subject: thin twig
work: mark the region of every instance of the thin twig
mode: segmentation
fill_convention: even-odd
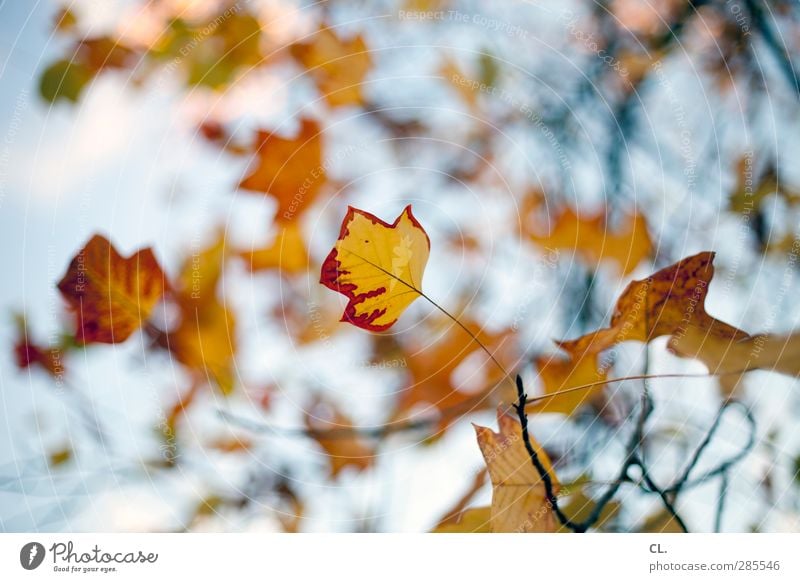
[[[717,533],[721,532],[722,519],[724,511],[726,498],[728,491],[729,479],[728,472],[724,471],[721,476],[720,485],[720,490],[717,502],[714,530]]]
[[[273,425],[244,417],[235,413],[221,409],[217,409],[217,414],[224,419],[248,430],[258,433],[273,433],[288,436],[338,438],[350,438],[357,436],[368,438],[382,438],[392,434],[424,429],[437,424],[460,412],[469,413],[488,396],[484,392],[458,404],[441,409],[437,415],[426,419],[399,421],[393,424],[370,427],[336,427],[328,429],[311,430],[300,427],[285,427]],[[675,378],[712,378],[728,375],[727,372],[717,374],[667,374],[639,375],[614,378],[582,385],[544,395],[526,399],[526,405],[560,396],[578,390],[583,390],[598,386],[636,380]],[[729,374],[739,374],[743,372],[733,372]]]
[[[689,532],[688,528],[680,515],[674,505],[674,499],[670,499],[669,495],[662,489],[657,486],[650,476],[648,471],[641,458],[637,456],[634,463],[642,470],[642,479],[647,486],[660,497],[665,508],[685,534]]]
[[[562,525],[577,533],[583,533],[587,529],[580,524],[573,523],[563,512],[558,505],[558,500],[553,485],[553,481],[546,468],[539,457],[531,442],[528,430],[528,422],[525,408],[527,397],[525,393],[521,377],[517,374],[516,382],[518,401],[514,406],[520,422],[523,442],[530,458],[540,477],[544,485],[546,500],[556,515]]]
[[[664,490],[669,496],[674,496],[687,487],[693,487],[725,473],[734,465],[741,461],[750,451],[755,444],[756,432],[756,422],[751,412],[746,405],[736,400],[731,400],[723,404],[714,422],[693,455],[689,464],[679,478],[669,487]],[[732,406],[738,406],[744,414],[749,426],[749,433],[748,440],[739,452],[696,479],[689,480],[692,471],[696,466],[703,453],[707,448],[718,428],[725,411],[730,410]]]

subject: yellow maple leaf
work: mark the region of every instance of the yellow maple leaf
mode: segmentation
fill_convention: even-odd
[[[367,212],[350,207],[343,221],[338,239],[333,249],[323,263],[320,282],[329,288],[346,296],[349,300],[341,320],[370,331],[381,331],[389,328],[412,302],[422,294],[421,287],[423,274],[430,253],[430,242],[426,233],[412,213],[411,206],[407,207],[391,225]]]

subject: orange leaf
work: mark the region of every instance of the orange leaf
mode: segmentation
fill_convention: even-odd
[[[597,269],[604,260],[615,261],[623,275],[629,274],[644,259],[652,254],[652,244],[644,216],[640,214],[629,215],[616,233],[610,231],[603,214],[586,217],[578,216],[572,208],[567,208],[558,217],[549,235],[543,235],[536,232],[531,232],[531,238],[542,246],[564,250],[574,251],[591,269]]]
[[[309,261],[308,253],[300,225],[296,221],[284,226],[279,226],[279,231],[274,240],[271,244],[263,248],[240,253],[251,271],[278,270],[285,274],[292,274],[301,273],[307,270]]]
[[[77,316],[78,327],[76,338],[79,343],[114,343],[124,341],[148,319],[153,309],[163,294],[166,286],[164,275],[151,249],[147,248],[139,251],[128,258],[122,257],[108,240],[100,235],[95,235],[71,262],[66,273],[58,285],[59,290]]]
[[[684,259],[654,274],[650,278],[631,282],[620,297],[608,328],[601,329],[573,340],[559,342],[560,346],[572,355],[595,353],[607,349],[620,342],[631,340],[646,342],[661,336],[685,333],[689,326],[696,326],[730,338],[739,338],[748,336],[743,332],[706,314],[704,305],[708,287],[714,273],[712,252],[704,252]]]
[[[668,344],[669,350],[678,356],[698,359],[705,364],[712,374],[726,374],[720,377],[720,383],[725,394],[733,394],[738,385],[741,375],[736,373],[758,369],[762,369],[800,378],[800,334],[795,333],[785,336],[770,334],[761,334],[750,336],[739,334],[733,336],[724,332],[724,328],[714,328],[708,329],[691,326],[684,333],[673,335]]]
[[[423,274],[430,251],[430,242],[426,233],[412,213],[411,206],[407,206],[401,215],[391,225],[369,213],[350,207],[342,224],[338,240],[323,264],[320,282],[329,288],[346,296],[349,300],[342,319],[360,328],[373,331],[387,330],[414,300],[422,294],[421,287]]]
[[[607,371],[599,366],[597,354],[589,354],[576,360],[571,358],[566,359],[552,356],[540,357],[535,360],[539,372],[539,376],[544,386],[543,395],[555,394],[578,386],[605,381],[607,377]],[[571,414],[587,403],[597,400],[604,389],[603,384],[584,390],[576,390],[542,400],[532,402],[529,408],[530,412]]]
[[[400,394],[395,418],[405,418],[419,410],[419,404],[428,404],[441,412],[475,400],[473,410],[495,406],[501,396],[500,391],[491,398],[476,399],[503,379],[502,373],[474,341],[470,336],[449,320],[443,320],[435,328],[425,328],[424,336],[405,343],[402,359],[409,373],[408,385]],[[514,344],[511,330],[489,333],[482,330],[478,324],[468,320],[463,323],[500,360],[511,360]],[[474,356],[479,358],[476,363],[481,367],[470,379],[470,387],[459,386],[454,375],[461,365]]]
[[[358,35],[349,40],[345,40],[337,36],[331,28],[321,28],[309,42],[293,44],[290,48],[291,55],[303,65],[314,80],[321,94],[331,107],[354,105],[363,105],[362,84],[372,65],[370,55],[363,37]]]
[[[178,281],[180,286],[175,293],[175,302],[180,311],[180,321],[176,329],[170,332],[162,343],[176,359],[189,369],[201,381],[212,380],[225,395],[233,391],[235,383],[234,360],[237,346],[235,314],[218,298],[217,288],[222,275],[227,255],[224,237],[221,232],[217,239],[208,247],[186,259],[182,267]]]
[[[374,451],[360,437],[347,433],[354,430],[353,422],[337,408],[326,402],[315,401],[305,416],[305,423],[311,437],[315,439],[328,457],[330,465],[330,476],[335,479],[346,467],[351,467],[360,472],[370,467],[374,460]]]
[[[767,369],[791,376],[800,376],[800,334],[781,336],[767,334],[751,335],[711,316],[705,311],[705,298],[714,273],[712,252],[704,252],[684,259],[656,273],[646,280],[634,281],[628,286],[619,299],[609,326],[573,340],[558,343],[574,358],[596,354],[624,341],[632,340],[646,342],[661,336],[669,336],[668,348],[679,357],[700,359],[714,374],[722,374],[721,383],[726,394],[732,393],[739,381],[739,372],[757,369]]]
[[[192,309],[191,304],[181,304],[181,322],[177,329],[168,336],[169,351],[179,361],[202,380],[212,380],[224,395],[231,393],[235,385],[234,359],[237,345],[236,332],[236,322],[233,312],[217,300]]]
[[[325,168],[322,159],[322,145],[321,128],[315,120],[303,119],[298,134],[292,138],[285,138],[266,131],[258,131],[255,149],[257,159],[248,175],[239,185],[241,189],[271,194],[278,201],[277,221],[292,221],[312,204],[326,180]]]

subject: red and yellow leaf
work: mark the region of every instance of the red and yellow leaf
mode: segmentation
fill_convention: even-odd
[[[394,223],[389,224],[369,213],[350,207],[342,224],[338,240],[323,264],[320,283],[346,296],[349,300],[342,319],[360,328],[373,331],[387,330],[414,300],[422,294],[421,287],[423,274],[430,253],[430,241],[425,231],[413,215],[408,205]]]
[[[58,288],[77,318],[76,340],[81,343],[117,343],[125,340],[143,325],[162,296],[166,286],[165,277],[151,249],[143,249],[127,258],[122,257],[108,240],[100,235],[95,235],[72,260],[65,275],[58,284]]]

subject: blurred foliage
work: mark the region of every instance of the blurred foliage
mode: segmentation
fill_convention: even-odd
[[[393,58],[385,44],[403,25],[431,26],[431,40],[455,15],[474,21],[482,14],[454,0],[391,2],[393,19],[349,20],[347,10],[366,10],[360,3],[322,2],[295,12],[295,5],[280,2],[277,16],[253,2],[139,2],[131,18],[142,24],[137,28],[120,23],[118,29],[96,36],[83,24],[79,10],[61,9],[54,22],[63,49],[39,74],[39,94],[50,107],[80,103],[98,78],[117,74],[133,91],[155,91],[166,78],[180,92],[224,104],[197,116],[198,136],[230,162],[248,161],[244,177],[229,188],[236,195],[255,195],[273,204],[274,219],[264,227],[268,242],[259,248],[235,248],[222,221],[210,245],[158,260],[152,248],[123,258],[110,240],[98,235],[77,252],[58,286],[68,306],[64,336],[44,347],[31,338],[21,316],[13,349],[18,368],[40,368],[59,382],[70,380],[70,358],[99,344],[140,340],[147,354],[159,354],[180,368],[184,385],[170,393],[164,417],[154,421],[162,454],[148,461],[148,471],[176,471],[190,454],[247,459],[249,471],[236,491],[210,492],[188,513],[187,530],[221,514],[270,506],[276,527],[289,532],[313,528],[306,494],[293,479],[296,466],[277,476],[257,461],[259,434],[281,432],[270,424],[251,426],[231,414],[223,435],[194,434],[190,415],[219,410],[217,396],[225,396],[225,413],[240,398],[259,403],[266,419],[281,425],[276,408],[302,406],[302,426],[289,427],[289,434],[310,444],[306,454],[322,459],[317,468],[333,486],[381,470],[380,447],[394,434],[410,434],[433,447],[472,414],[500,409],[499,428],[475,427],[491,485],[479,479],[433,531],[561,531],[508,403],[516,401],[507,373],[534,376],[537,395],[527,409],[532,418],[558,413],[569,425],[617,441],[636,422],[636,396],[605,384],[616,379],[615,360],[621,346],[668,336],[670,353],[702,362],[721,382],[717,399],[743,398],[742,375],[757,368],[800,376],[800,342],[795,334],[748,333],[705,312],[706,295],[714,275],[713,252],[687,253],[685,241],[671,239],[676,224],[687,220],[683,209],[666,216],[661,203],[677,189],[703,199],[703,170],[717,165],[731,176],[717,188],[728,193],[715,209],[742,222],[754,260],[796,262],[799,185],[791,182],[785,163],[761,151],[765,138],[721,152],[697,137],[699,167],[680,149],[693,113],[676,106],[676,90],[664,71],[687,65],[698,70],[705,90],[715,93],[721,118],[746,117],[746,125],[781,123],[762,112],[777,103],[773,116],[797,115],[799,88],[792,60],[798,50],[800,15],[795,2],[771,1],[768,19],[757,0],[744,2],[733,12],[727,2],[663,0],[651,6],[629,0],[580,2],[560,14],[554,32],[568,61],[535,59],[543,44],[511,21],[494,19],[480,50],[459,50],[431,41],[431,63],[417,63],[462,114],[456,122],[424,112],[425,95],[418,98],[420,108],[396,106],[372,84]],[[408,171],[414,164],[413,154],[428,155],[435,143],[443,153],[437,163],[443,190],[454,182],[496,203],[496,191],[509,194],[490,215],[531,258],[531,281],[557,279],[558,299],[536,296],[516,320],[483,321],[483,273],[495,240],[468,225],[449,237],[439,228],[428,249],[480,268],[466,275],[438,313],[404,312],[414,299],[422,296],[424,224],[390,223],[372,214],[350,209],[357,187],[339,182],[330,160],[337,153],[332,132],[344,115],[356,115]],[[258,349],[251,323],[239,313],[224,284],[226,274],[246,271],[257,284],[262,278],[280,282],[283,302],[259,323],[288,338],[302,358],[352,331],[338,320],[343,316],[331,294],[322,295],[317,280],[350,299],[343,320],[382,333],[401,316],[411,323],[399,334],[363,333],[363,372],[391,395],[378,413],[380,426],[360,424],[339,398],[305,379],[299,404],[273,384],[255,386],[242,382],[238,359]],[[564,512],[575,521],[588,521],[601,490],[589,481],[599,473],[590,437],[568,441],[563,457],[532,438],[533,446],[558,486],[556,475],[586,475],[586,487],[565,488]],[[281,123],[243,123],[223,115],[225,98],[262,72],[283,81],[288,104]],[[643,516],[625,496],[606,501],[591,527],[609,531],[679,531],[681,521],[668,508]],[[523,188],[506,176],[508,135],[545,142],[546,155],[531,165],[544,168],[541,176],[526,175]],[[357,228],[345,219],[338,241],[330,240],[337,253],[345,243],[367,266],[308,248],[313,230],[359,213],[365,222]],[[561,314],[560,332],[577,338],[544,346],[525,342],[549,312]],[[648,133],[649,113],[671,108],[678,139]],[[647,191],[639,201],[635,173],[625,163],[633,153],[661,168],[647,175]],[[715,242],[705,235],[714,222],[698,227],[690,244],[694,252]],[[655,500],[655,490],[621,474],[617,482]],[[50,466],[62,467],[77,453],[67,448],[50,453]],[[350,507],[354,530],[378,527]],[[440,144],[457,139],[466,153],[455,155]],[[492,490],[492,507],[474,504],[474,497]],[[599,162],[600,175],[585,177],[589,158]],[[602,201],[583,191],[602,183]],[[405,22],[398,10],[416,14],[420,22]],[[646,433],[632,450],[653,446]],[[746,101],[732,115],[727,106],[738,98]],[[416,196],[412,179],[406,196]]]

